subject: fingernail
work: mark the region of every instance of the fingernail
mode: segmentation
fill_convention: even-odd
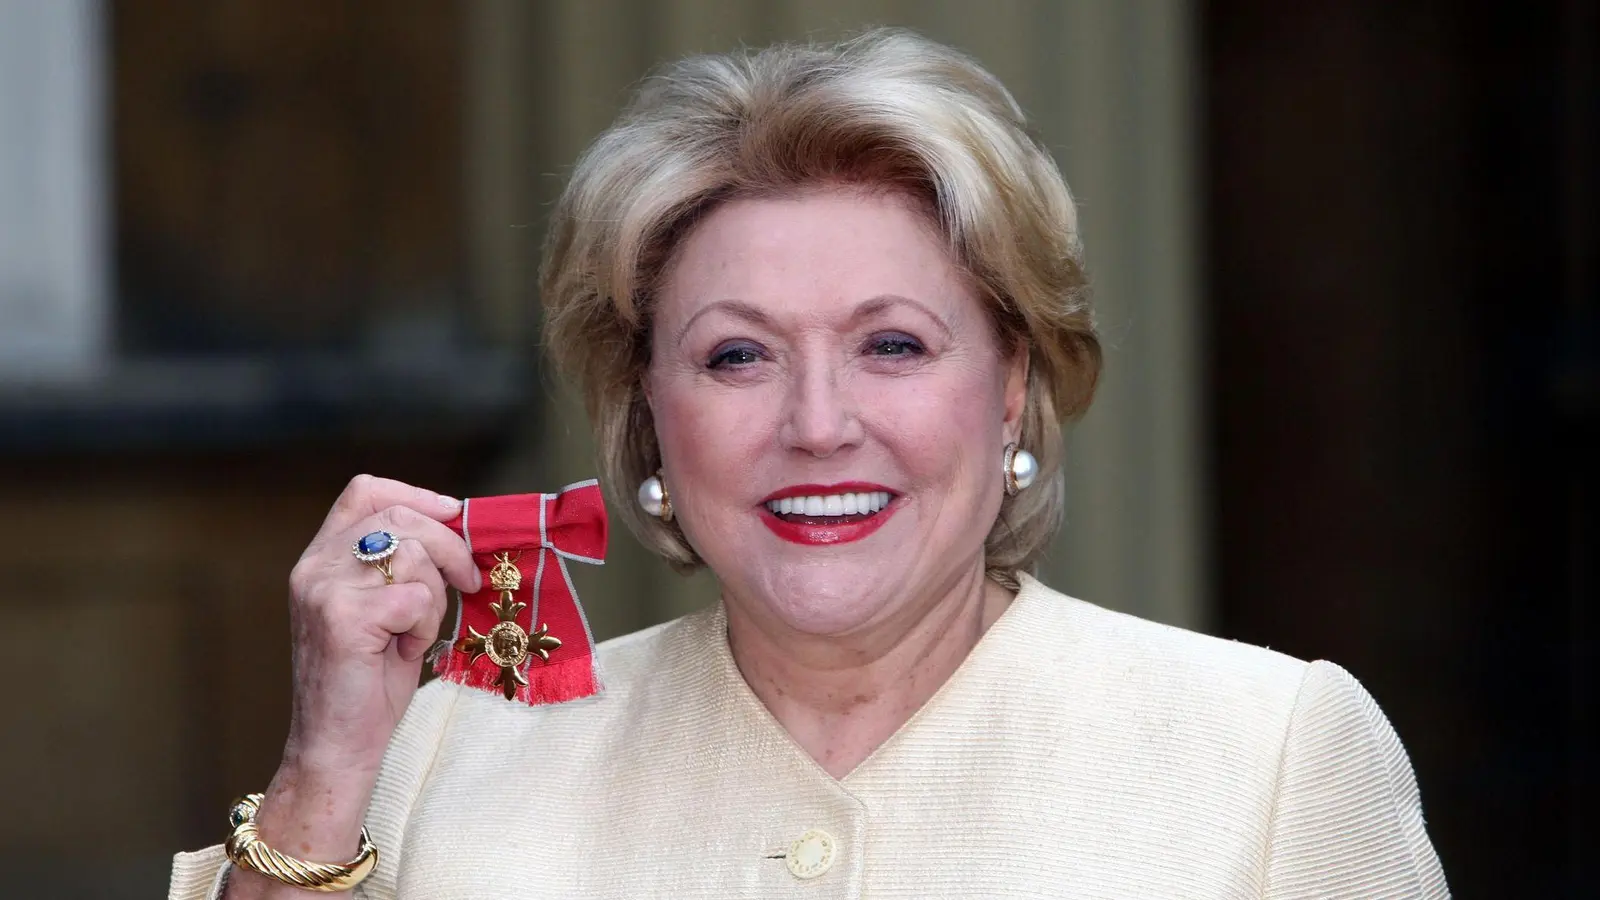
[[[462,501],[458,499],[445,495],[439,495],[440,505],[449,510],[458,510],[462,505]]]

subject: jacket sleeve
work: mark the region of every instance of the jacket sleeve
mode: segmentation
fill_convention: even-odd
[[[1420,898],[1446,900],[1450,895],[1440,864],[1426,833],[1415,778],[1402,743],[1376,703],[1355,678],[1337,665],[1318,661],[1309,666],[1290,721],[1280,772],[1269,840],[1265,899],[1280,900],[1303,898]]]
[[[436,681],[422,687],[413,698],[386,751],[385,758],[364,821],[379,854],[378,866],[352,894],[360,900],[393,900],[403,840],[410,812],[433,766],[460,688],[447,682]],[[216,900],[222,896],[231,866],[220,844],[197,851],[176,854],[169,887],[169,900]],[[220,831],[226,810],[219,810],[217,817]]]

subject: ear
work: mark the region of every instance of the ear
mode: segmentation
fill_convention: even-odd
[[[1006,365],[1004,392],[1004,410],[1003,431],[1006,442],[1018,442],[1021,438],[1023,415],[1026,409],[1030,358],[1026,343],[1020,340],[1015,346]]]

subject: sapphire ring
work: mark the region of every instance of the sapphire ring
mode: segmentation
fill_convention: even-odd
[[[356,559],[375,568],[383,575],[386,585],[393,585],[393,577],[390,561],[398,549],[399,539],[393,534],[385,530],[378,530],[364,536],[352,544],[352,552]]]

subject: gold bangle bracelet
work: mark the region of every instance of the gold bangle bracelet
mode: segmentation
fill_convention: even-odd
[[[361,883],[377,865],[378,853],[364,826],[360,832],[360,850],[351,861],[342,864],[309,862],[287,856],[273,849],[260,840],[256,817],[264,795],[256,792],[237,799],[230,810],[230,824],[233,829],[225,845],[226,854],[235,865],[301,889],[322,892],[346,891]]]

